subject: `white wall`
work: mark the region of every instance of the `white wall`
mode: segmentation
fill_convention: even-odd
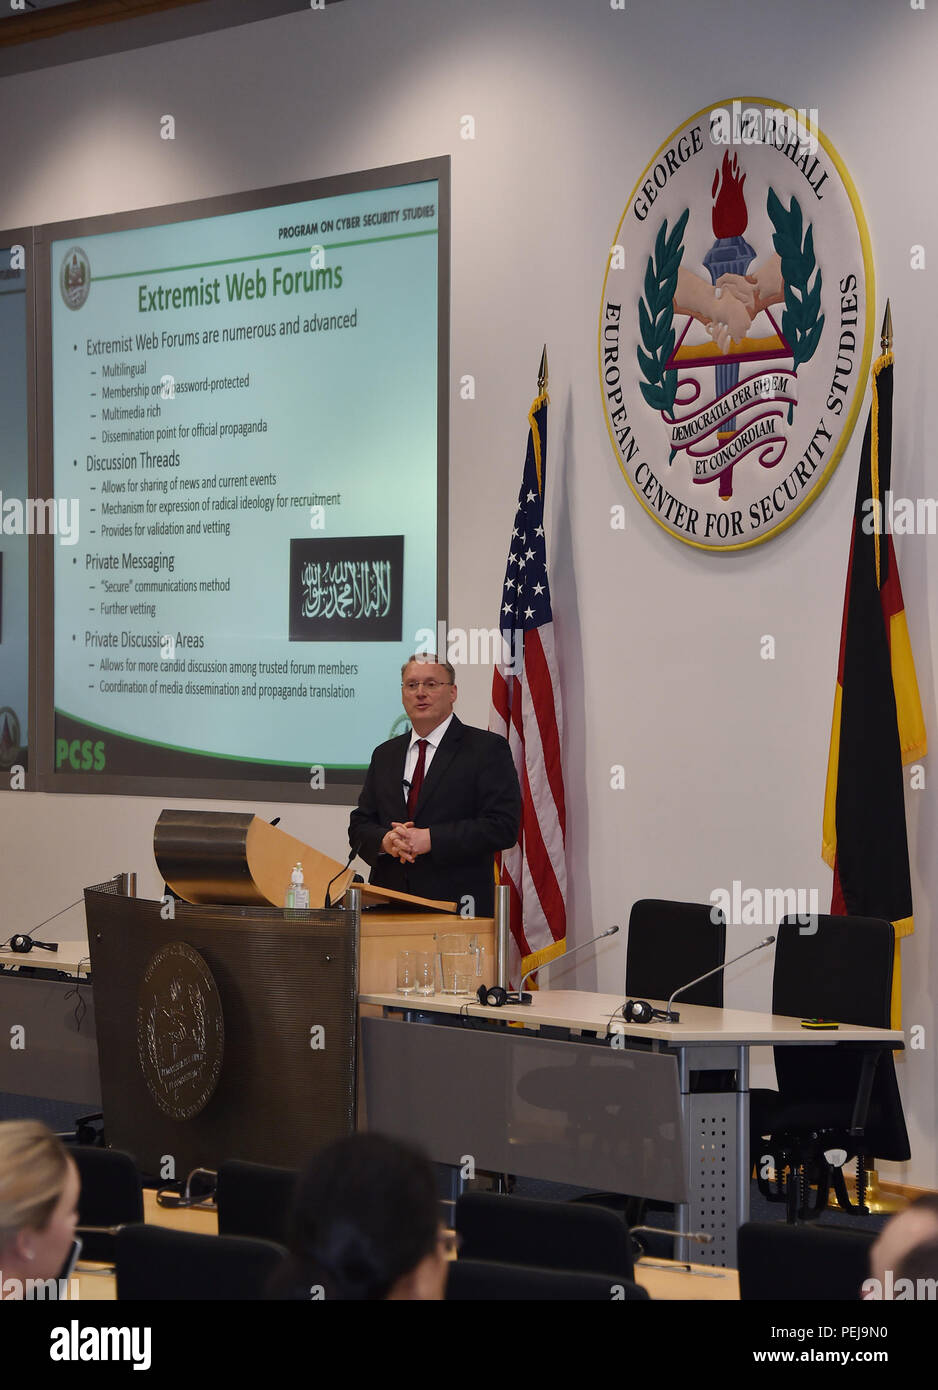
[[[849,532],[862,422],[828,487],[800,521],[772,542],[732,557],[698,553],[666,536],[632,500],[607,440],[596,376],[595,345],[604,261],[629,192],[650,154],[673,128],[708,101],[753,93],[812,109],[855,179],[872,234],[880,311],[888,292],[895,320],[897,365],[894,489],[910,495],[938,495],[931,442],[938,424],[926,353],[934,331],[934,270],[911,271],[908,247],[931,240],[938,204],[928,151],[938,112],[934,78],[936,10],[865,0],[793,0],[785,7],[749,1],[629,0],[621,12],[598,0],[479,0],[468,6],[429,0],[348,0],[344,5],[0,81],[4,166],[0,226],[37,223],[203,197],[450,152],[453,159],[452,376],[475,375],[476,400],[452,399],[451,625],[490,627],[495,618],[541,342],[549,343],[551,378],[548,538],[566,721],[571,940],[626,919],[631,901],[645,894],[704,900],[720,885],[816,887],[827,906],[831,876],[819,858],[820,824]],[[149,843],[161,800],[0,794],[0,865],[5,931],[28,926],[80,895],[81,886],[124,867],[138,869],[143,893],[158,887]],[[926,1047],[900,1060],[914,1160],[885,1174],[936,1188],[934,998],[938,970],[933,935],[938,774],[908,799],[917,934],[904,945],[905,1025],[925,1024]],[[927,724],[935,734],[935,537],[903,537],[896,542]],[[255,806],[337,856],[343,851],[345,811]],[[566,982],[618,991],[624,980],[624,936],[594,961],[585,951]],[[765,1008],[771,995],[770,952],[730,974],[727,1003]],[[485,724],[491,673],[476,669],[461,676],[461,716]],[[627,503],[626,533],[609,530],[609,506]],[[625,764],[627,790],[609,789],[610,764]],[[176,142],[158,139],[162,114],[176,116]],[[742,949],[764,933],[735,928],[729,944]],[[776,661],[760,660],[759,638],[776,636]],[[459,139],[459,118],[475,117],[476,140]]]

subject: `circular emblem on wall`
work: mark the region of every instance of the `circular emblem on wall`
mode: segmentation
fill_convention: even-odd
[[[63,257],[60,267],[59,279],[60,291],[64,302],[69,309],[76,310],[82,307],[88,298],[91,280],[90,263],[86,254],[82,248],[76,246],[69,249]]]
[[[224,1046],[224,1029],[220,998],[213,978],[201,955],[186,943],[176,942],[163,946],[149,960],[140,989],[137,1018],[137,1046],[140,1065],[149,1091],[161,1110],[175,1120],[189,1120],[204,1108],[214,1091],[220,1075]]]
[[[0,707],[0,770],[9,770],[17,760],[21,751],[21,732],[19,720],[14,710],[10,707]]]
[[[643,171],[622,215],[604,277],[599,333],[599,371],[608,432],[620,467],[640,503],[671,535],[704,549],[734,550],[762,542],[797,520],[827,483],[853,429],[868,377],[873,334],[874,288],[869,236],[856,192],[842,161],[817,125],[817,113],[754,97],[723,101],[698,112],[668,137]]]

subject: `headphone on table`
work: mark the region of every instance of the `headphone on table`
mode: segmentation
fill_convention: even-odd
[[[9,946],[11,951],[15,953],[28,953],[35,947],[54,952],[58,951],[58,943],[46,943],[33,939],[29,934],[16,934],[10,938]]]
[[[655,1021],[669,1022],[677,1021],[674,1012],[655,1008],[646,1000],[629,1000],[622,1007],[622,1015],[626,1022],[643,1024]]]
[[[483,1006],[500,1007],[507,1005],[530,1005],[532,1001],[532,994],[525,992],[511,992],[500,986],[487,987],[481,984],[476,993],[478,1003]]]

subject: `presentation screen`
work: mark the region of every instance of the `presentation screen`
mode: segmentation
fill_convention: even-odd
[[[0,789],[24,788],[27,764],[29,688],[29,537],[36,532],[36,516],[30,504],[28,480],[28,328],[27,285],[29,238],[28,233],[0,234],[0,441],[0,666]]]
[[[47,352],[42,379],[49,433],[45,455],[60,516],[52,579],[49,767],[44,768],[53,789],[352,801],[374,746],[390,736],[401,716],[399,666],[444,613],[448,359],[448,160],[435,160],[252,194],[43,229]]]

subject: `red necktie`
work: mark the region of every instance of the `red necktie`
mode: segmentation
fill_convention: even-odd
[[[428,741],[422,738],[418,743],[418,757],[411,783],[407,801],[407,809],[408,819],[413,819],[424,777],[425,769],[425,758]]]

